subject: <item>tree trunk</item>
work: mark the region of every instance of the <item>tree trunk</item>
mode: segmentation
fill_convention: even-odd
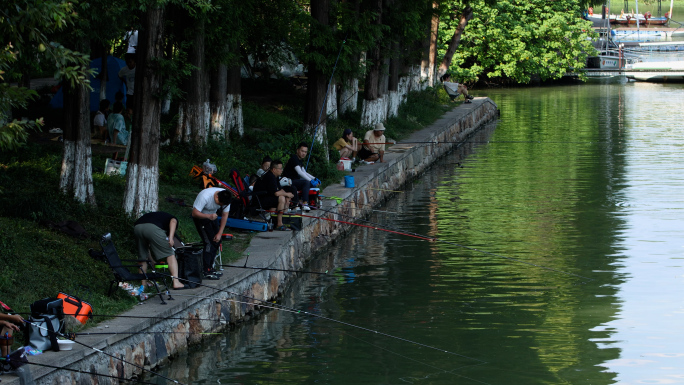
[[[222,63],[216,68],[211,71],[210,106],[210,134],[213,139],[218,140],[223,140],[228,138],[228,131],[226,121],[228,108],[227,103],[227,69],[226,65]]]
[[[240,136],[244,136],[244,124],[242,103],[241,94],[241,70],[240,61],[228,69],[228,75],[226,103],[228,108],[227,117],[228,132],[232,132],[236,133]]]
[[[428,56],[429,54],[428,81],[428,85],[432,88],[435,84],[435,72],[437,56],[437,42],[438,38],[439,18],[438,14],[434,12],[431,19],[431,23],[429,45]],[[433,10],[438,9],[438,5],[435,1],[432,6]]]
[[[100,81],[101,81],[99,93],[99,100],[107,99],[107,95],[108,69],[108,50],[106,45],[101,45],[101,68]]]
[[[400,48],[400,42],[392,42],[392,57],[389,64],[388,89],[387,97],[388,101],[387,117],[393,117],[398,115],[398,109],[401,102],[401,97],[399,91],[399,70],[401,65]]]
[[[65,82],[63,87],[64,97],[64,131],[63,135],[64,147],[60,179],[60,190],[66,194],[72,194],[76,200],[82,203],[96,204],[92,176],[92,163],[90,117],[90,94],[85,85],[79,85],[74,88],[70,87],[69,82]],[[82,40],[77,49],[88,46]]]
[[[341,88],[339,106],[339,112],[343,114],[348,111],[356,111],[358,102],[358,88],[359,80],[354,77],[343,82]]]
[[[384,112],[383,114],[384,101],[380,99],[380,73],[382,65],[380,42],[378,41],[369,51],[366,58],[366,62],[370,64],[365,81],[365,91],[360,122],[361,126],[371,126],[384,120]],[[378,25],[382,24],[382,4],[383,0],[373,0],[372,6],[377,14],[374,24]]]
[[[327,78],[325,74],[318,68],[314,62],[310,62],[308,66],[307,97],[305,112],[304,130],[306,134],[311,136],[325,148],[325,152],[327,155],[326,108],[325,102],[326,92],[326,84]],[[329,0],[311,0],[311,17],[322,26],[327,26],[329,19]],[[311,42],[310,49],[315,50],[319,48],[313,43],[317,39],[316,32],[317,28],[311,28]]]
[[[158,211],[158,185],[159,171],[158,166],[160,138],[161,86],[161,81],[157,68],[156,59],[162,56],[163,42],[164,10],[160,7],[147,10],[142,17],[142,27],[139,32],[139,44],[137,50],[137,64],[135,84],[136,92],[135,108],[137,112],[134,116],[130,158],[127,170],[126,186],[123,205],[124,211],[137,217],[145,212]]]
[[[473,11],[471,7],[467,6],[459,18],[459,24],[452,37],[450,40],[448,48],[438,70],[438,77],[440,77],[446,73],[450,67],[453,56],[460,43],[461,36],[465,29],[468,23],[473,17]]]
[[[202,146],[207,142],[210,122],[207,75],[205,66],[204,49],[205,35],[204,20],[198,20],[196,29],[193,33],[194,37],[190,54],[190,63],[196,68],[191,71],[191,75],[184,83],[184,88],[186,92],[186,97],[179,107],[179,118],[176,133],[176,140],[181,142],[192,143]]]

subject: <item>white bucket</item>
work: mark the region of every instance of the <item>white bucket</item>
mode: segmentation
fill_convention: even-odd
[[[351,171],[351,167],[352,163],[351,159],[347,158],[342,158],[338,161],[342,163],[344,167],[343,170],[346,171]]]
[[[64,351],[68,350],[72,350],[75,343],[74,341],[70,340],[64,340],[58,339],[60,340],[57,340],[60,351],[64,350]]]

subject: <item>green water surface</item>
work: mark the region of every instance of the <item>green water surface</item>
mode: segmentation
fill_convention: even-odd
[[[163,373],[186,383],[269,384],[684,384],[684,271],[683,267],[684,193],[684,129],[680,110],[684,102],[684,85],[619,83],[475,91],[476,96],[490,96],[502,110],[500,120],[484,128],[470,143],[446,157],[368,219],[382,226],[438,238],[438,242],[368,229],[358,229],[332,247],[307,268],[334,271],[331,275],[303,277],[282,300],[283,305],[331,318],[339,322],[278,310],[207,343],[161,369]]]

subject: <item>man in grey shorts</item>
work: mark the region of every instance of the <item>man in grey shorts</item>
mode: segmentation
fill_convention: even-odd
[[[156,261],[166,258],[170,273],[173,277],[172,289],[181,289],[190,288],[178,280],[178,265],[173,248],[174,243],[173,240],[178,223],[177,218],[170,214],[165,212],[151,212],[142,216],[135,222],[134,233],[137,243],[139,256],[138,261],[145,273],[147,269],[147,261],[150,255]],[[144,281],[141,283],[146,286],[147,282]]]

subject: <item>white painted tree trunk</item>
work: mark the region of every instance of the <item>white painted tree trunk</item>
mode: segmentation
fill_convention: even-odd
[[[400,99],[400,104],[406,103],[407,100],[407,96],[410,90],[411,80],[411,76],[409,75],[410,76],[401,77],[399,81],[398,88],[398,92]]]
[[[124,211],[131,214],[136,218],[147,212],[157,211],[158,207],[158,177],[159,175],[158,166],[148,167],[133,163],[129,163],[127,170],[127,186],[124,196]]]
[[[389,91],[387,97],[388,100],[387,117],[390,118],[398,115],[398,110],[401,103],[401,96],[399,91]]]
[[[176,136],[183,142],[190,143],[190,142],[205,143],[209,136],[209,129],[211,122],[211,118],[209,102],[207,101],[201,104],[182,102],[179,108],[179,118],[176,132],[181,135]]]
[[[378,123],[385,121],[386,103],[384,98],[379,98],[375,100],[364,100],[362,106],[362,111],[360,125],[362,126],[371,127]]]
[[[327,119],[337,119],[338,115],[337,89],[335,82],[334,81],[328,85],[327,97],[326,101],[327,105],[326,109],[328,114]]]
[[[227,94],[226,99],[226,103],[227,109],[226,116],[227,132],[235,132],[242,136],[244,135],[244,129],[243,108],[242,103],[241,94]]]
[[[222,140],[226,138],[228,133],[227,124],[228,104],[224,101],[223,103],[219,104],[212,105],[210,115],[210,136],[212,140]]]
[[[359,81],[356,77],[343,83],[340,94],[339,109],[339,113],[344,113],[348,111],[356,111],[358,102],[358,85]]]

